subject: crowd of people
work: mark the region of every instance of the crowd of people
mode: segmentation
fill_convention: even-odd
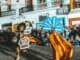
[[[71,28],[67,27],[65,29],[63,33],[60,34],[66,39],[64,40],[72,41],[70,42],[74,45],[80,45],[80,25],[75,25],[75,26]],[[47,32],[45,31],[41,28],[37,30],[36,29],[31,31],[33,32],[31,34],[39,39],[43,42],[43,45],[47,45],[49,43],[48,38],[49,37],[47,37],[50,32],[55,31],[52,27],[51,30],[52,31]]]
[[[66,39],[64,40],[69,40],[70,41],[75,45],[80,45],[80,25],[75,25],[75,26],[71,28],[67,27],[65,29],[63,33],[60,34]],[[29,33],[29,30],[30,32],[32,36],[33,34],[33,36],[38,38],[38,39],[42,41],[42,45],[48,45],[49,43],[48,36],[50,32],[55,31],[55,28],[53,27],[52,26],[51,31],[46,31],[48,32],[44,31],[45,30],[41,27],[38,29],[33,29],[29,27],[28,27],[24,30],[24,34],[25,33],[27,33],[25,34]],[[26,25],[28,26],[27,22]],[[27,30],[28,30],[27,32],[25,32]],[[32,30],[31,32],[30,30]],[[10,38],[9,37],[9,39],[10,39]]]
[[[32,30],[32,33],[31,34],[36,37],[40,40],[42,41],[42,45],[47,45],[49,43],[48,39],[47,35],[48,37],[48,32],[46,32],[41,28],[37,30],[37,29]]]
[[[64,37],[66,40],[70,40],[73,44],[74,45],[80,45],[80,25],[75,25],[71,28],[66,28],[64,32]]]

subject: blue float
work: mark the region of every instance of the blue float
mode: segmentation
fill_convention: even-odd
[[[50,31],[53,26],[55,28],[55,32],[56,31],[60,33],[63,33],[65,28],[65,19],[67,18],[63,17],[59,17],[57,16],[49,17],[47,16],[46,18],[38,23],[36,23],[36,28],[40,27],[39,26],[39,25],[46,31]]]

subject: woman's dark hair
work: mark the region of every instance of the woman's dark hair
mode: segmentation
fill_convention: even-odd
[[[25,23],[20,23],[17,27],[18,32],[19,31],[21,26],[23,26],[25,30],[26,26]]]
[[[29,23],[29,26],[32,27],[32,23],[28,21],[25,21],[25,23]]]

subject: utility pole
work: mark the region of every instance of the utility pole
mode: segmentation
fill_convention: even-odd
[[[16,2],[16,17],[19,17],[20,13],[19,12],[20,6],[19,2]]]
[[[0,17],[2,15],[1,10],[1,0],[0,1]]]

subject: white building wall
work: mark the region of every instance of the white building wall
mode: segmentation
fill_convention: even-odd
[[[74,12],[76,13],[71,13],[68,15],[68,19],[75,18],[80,18],[80,12]],[[80,24],[80,21],[74,21],[73,20],[72,25]]]
[[[39,16],[43,15],[44,16],[44,15],[48,15],[48,16],[55,16],[56,15],[56,7],[45,9],[44,10],[35,10],[38,9],[36,8],[36,5],[38,5],[38,0],[33,0],[34,9],[35,11],[32,11],[32,12],[27,12],[27,13],[24,13],[22,14],[25,18],[15,18],[15,20],[12,19],[12,17],[14,18],[15,16],[2,17],[0,18],[0,28],[1,28],[1,24],[3,24],[3,23],[9,23],[9,22],[16,23],[16,22],[24,21],[24,20],[28,20],[28,21],[34,22],[34,26],[33,27],[35,28],[36,26],[35,26],[35,23],[38,23],[39,22]],[[18,4],[19,4],[19,6],[16,6],[16,0],[11,0],[11,4],[12,4],[12,9],[16,9],[17,7],[20,7],[20,8],[25,6],[25,0],[19,0],[19,3]],[[66,25],[68,26],[68,20],[66,15]],[[47,3],[52,1],[52,0],[47,0]],[[48,7],[51,7],[51,4],[47,5]],[[3,8],[3,10],[6,10],[6,6],[5,9]],[[2,21],[3,19],[4,21]],[[3,0],[2,0],[3,1]],[[5,0],[4,1],[5,1]]]
[[[1,11],[7,11],[7,9],[6,0],[1,0]]]
[[[7,11],[7,7],[8,8],[6,0],[1,0],[1,11]],[[11,9],[16,9],[17,8],[16,3],[17,5],[16,0],[11,0]],[[20,7],[25,7],[25,0],[19,0],[18,4],[19,4]]]
[[[35,23],[33,24],[34,26],[33,27],[35,28],[37,26],[34,24],[38,23],[39,23],[39,16],[42,16],[40,15],[45,16],[48,14],[50,15],[48,16],[55,16],[56,14],[56,9],[50,9],[46,10],[43,10],[35,11],[22,14],[24,15],[26,20],[28,20]]]
[[[18,7],[16,6],[17,4],[16,0],[11,0],[11,4],[12,4],[11,8],[14,9],[16,9]],[[19,3],[19,7],[25,7],[25,0],[19,0],[18,5]]]
[[[50,7],[52,6],[52,0],[46,0],[47,6]]]
[[[33,5],[35,11],[37,9],[38,1],[39,0],[33,0],[33,4],[34,6]]]
[[[34,28],[37,26],[34,24],[39,23],[39,16],[44,15],[42,16],[49,14],[49,16],[55,16],[56,14],[56,9],[51,9],[45,10],[47,9],[44,10],[34,11],[21,14],[24,15],[20,18],[15,18],[14,14],[13,16],[1,17],[0,20],[0,27],[1,29],[1,24],[12,22],[13,23],[17,23],[22,22],[26,20],[33,22],[34,22],[33,27]],[[3,22],[3,20],[4,20],[4,21]]]
[[[65,0],[67,1],[63,0],[63,4],[66,5],[70,4],[70,0]]]
[[[10,23],[11,22],[10,17],[0,17],[0,28],[1,30],[1,25],[5,23]]]
[[[70,14],[69,13],[68,18],[75,18],[80,17],[80,13],[75,13],[74,14]]]

